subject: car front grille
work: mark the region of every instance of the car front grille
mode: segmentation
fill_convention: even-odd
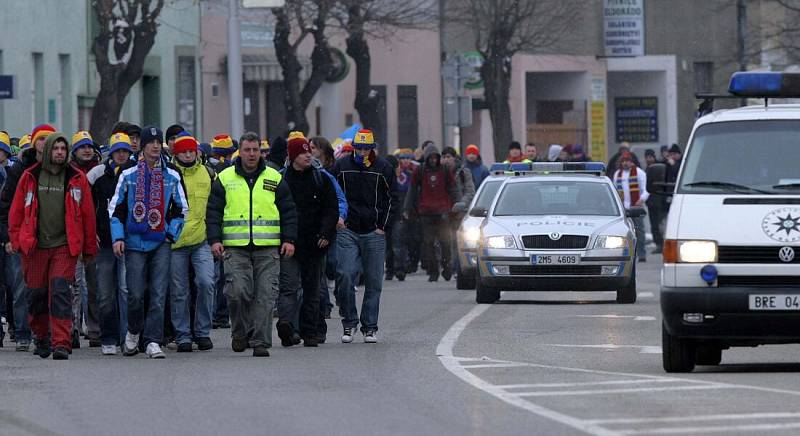
[[[795,264],[800,263],[800,247],[792,247],[797,254],[791,262],[783,262],[779,256],[779,252],[784,246],[720,246],[718,249],[718,263],[737,264],[742,264],[746,263],[753,264]]]
[[[545,266],[539,265],[511,265],[508,272],[512,275],[542,275],[546,276],[567,275],[601,275],[601,270],[602,266],[598,265],[549,265]]]
[[[562,235],[558,240],[554,240],[549,237],[549,235],[527,235],[522,237],[523,246],[527,249],[581,249],[586,248],[589,240],[589,236],[577,235]]]
[[[739,286],[756,287],[785,287],[800,288],[800,276],[719,276],[717,280],[718,287],[735,287]]]

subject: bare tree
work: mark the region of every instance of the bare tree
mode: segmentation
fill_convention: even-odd
[[[783,67],[800,63],[800,0],[769,0],[765,6],[761,9],[762,15],[760,38],[753,38],[747,45],[750,52],[746,55],[750,59],[757,59],[760,55],[765,54],[781,63]]]
[[[331,12],[336,0],[287,0],[284,7],[272,9],[276,19],[274,45],[277,57],[283,73],[284,95],[284,102],[289,130],[300,130],[308,134],[309,126],[306,115],[306,111],[313,98],[331,72],[333,63],[326,33]],[[314,46],[311,57],[311,74],[301,89],[300,73],[302,69],[298,54],[298,48],[309,35],[314,38]]]
[[[484,83],[484,95],[490,114],[493,130],[493,139],[496,158],[504,157],[507,145],[513,140],[513,134],[509,102],[512,68],[512,60],[515,54],[522,52],[536,52],[551,48],[566,35],[584,5],[575,0],[456,0],[447,9],[448,20],[463,26],[473,34],[475,49],[483,55],[484,62],[479,71]]]
[[[380,102],[377,93],[371,87],[371,58],[368,37],[388,40],[395,36],[398,29],[428,29],[435,23],[435,2],[428,0],[339,0],[336,17],[340,25],[346,32],[346,53],[354,60],[356,75],[356,93],[354,105],[362,125],[373,130],[379,138],[386,131],[378,111]],[[386,153],[386,144],[378,144],[382,153]]]
[[[164,0],[92,0],[92,5],[101,30],[92,43],[92,51],[96,60],[96,67],[100,77],[100,87],[91,116],[91,135],[98,140],[109,137],[114,124],[118,121],[123,103],[131,88],[142,76],[145,59],[154,44],[158,26],[156,22],[164,5]]]

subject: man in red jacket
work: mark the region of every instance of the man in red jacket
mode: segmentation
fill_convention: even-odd
[[[89,185],[85,175],[74,165],[68,163],[68,142],[63,133],[53,133],[47,138],[41,161],[26,170],[19,180],[9,215],[9,234],[13,248],[21,252],[25,280],[30,291],[29,320],[31,328],[37,337],[35,354],[47,359],[51,352],[50,335],[52,331],[53,360],[67,360],[71,350],[71,299],[69,284],[74,278],[77,259],[81,254],[88,263],[97,252],[94,208]]]

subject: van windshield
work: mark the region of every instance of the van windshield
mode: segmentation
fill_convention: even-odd
[[[741,121],[707,124],[697,129],[685,160],[677,192],[685,194],[708,194],[731,193],[748,195],[757,194],[800,194],[800,120],[765,120],[761,121]]]

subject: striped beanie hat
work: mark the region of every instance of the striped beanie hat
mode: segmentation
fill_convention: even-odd
[[[236,150],[234,146],[233,141],[230,135],[225,134],[221,134],[214,137],[211,144],[213,153],[225,156],[232,154]]]

